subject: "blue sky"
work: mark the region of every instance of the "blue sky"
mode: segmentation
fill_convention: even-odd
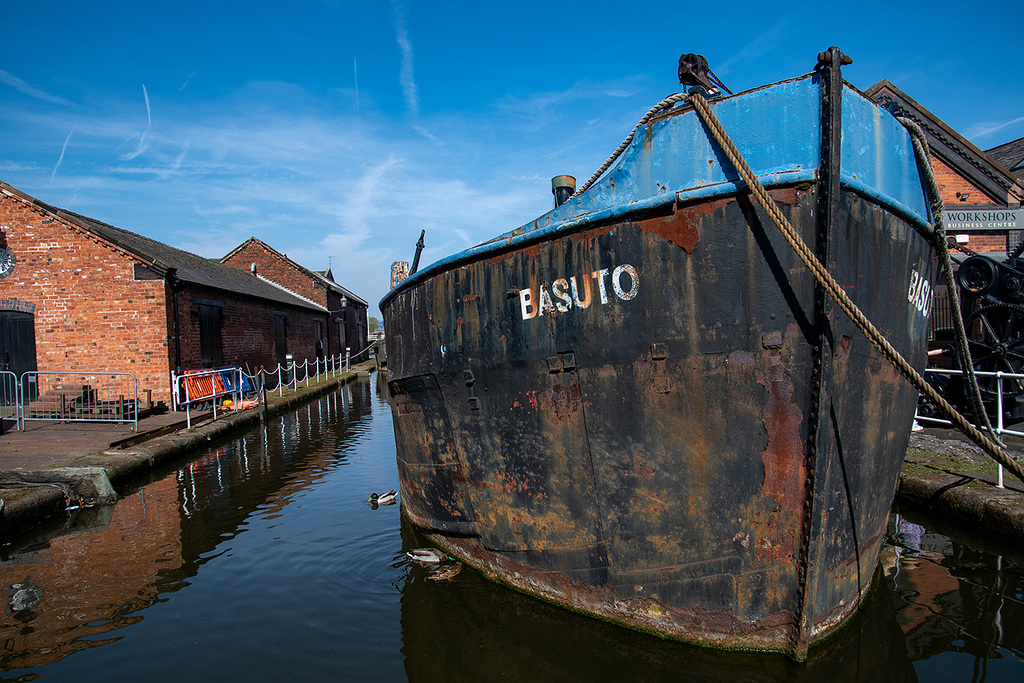
[[[983,150],[1024,136],[1024,82],[1019,43],[1024,3],[796,3],[488,3],[319,0],[149,3],[38,1],[4,3],[4,36],[0,48],[0,179],[42,200],[208,257],[219,258],[253,235],[312,270],[332,267],[338,281],[371,303],[371,316],[388,287],[391,261],[411,260],[420,230],[427,230],[423,265],[518,226],[551,209],[550,177],[562,173],[588,179],[650,107],[677,89],[676,70],[680,53],[701,52],[728,86],[737,91],[809,72],[818,52],[834,44],[855,59],[844,77],[863,90],[885,77]]]

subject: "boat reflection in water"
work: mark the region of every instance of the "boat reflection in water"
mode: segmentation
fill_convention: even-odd
[[[364,381],[214,449],[195,462],[184,462],[109,508],[97,510],[72,533],[4,547],[0,565],[0,678],[63,680],[398,680],[427,681],[550,680],[844,681],[1021,680],[1024,676],[1021,554],[977,545],[977,539],[937,535],[932,521],[895,515],[882,554],[884,572],[853,619],[833,637],[811,648],[804,664],[776,654],[717,651],[657,638],[556,607],[491,582],[467,566],[450,581],[428,581],[428,569],[410,564],[404,552],[429,544],[394,505],[371,509],[366,495],[397,480],[390,410]]]
[[[417,682],[510,680],[749,681],[865,682],[917,680],[894,612],[893,595],[885,584],[870,592],[855,617],[833,637],[812,648],[802,664],[780,654],[718,650],[660,638],[568,611],[516,591],[492,583],[474,571],[465,569],[451,582],[429,582],[429,568],[411,567],[402,587],[402,648],[408,680]],[[402,548],[421,547],[429,541],[406,521],[402,521]]]
[[[464,570],[450,583],[427,582],[428,570],[412,567],[402,588],[402,630],[406,672],[410,681],[550,680],[557,677],[572,680],[815,681],[866,681],[1020,680],[1024,673],[1024,552],[995,547],[980,549],[976,537],[968,543],[929,530],[935,523],[925,517],[894,514],[873,587],[853,619],[829,639],[810,649],[807,660],[801,663],[777,654],[716,650],[653,637],[570,612],[487,581],[473,571]],[[421,547],[428,540],[405,520],[402,527],[403,548]]]
[[[948,536],[934,532],[934,522],[919,513],[892,514],[890,522],[890,544],[883,553],[881,563],[893,586],[897,620],[905,637],[907,655],[912,661],[921,662],[918,669],[924,680],[939,680],[956,675],[958,680],[1003,680],[1002,675],[1019,680],[1024,673],[1024,550],[985,546],[982,538],[947,529]]]

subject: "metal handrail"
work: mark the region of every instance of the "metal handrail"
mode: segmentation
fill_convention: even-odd
[[[997,436],[1007,435],[1019,437],[1024,437],[1024,432],[1007,429],[1004,422],[1004,400],[1003,383],[1005,379],[1018,380],[1024,380],[1024,374],[1016,373],[1008,373],[1000,371],[990,372],[975,370],[974,374],[978,377],[996,377],[996,424],[992,427]],[[951,376],[962,376],[966,374],[961,370],[957,370],[937,368],[926,368],[925,374],[937,374]],[[941,418],[920,415],[916,412],[915,420],[944,425],[953,426],[951,421]],[[1004,469],[1002,465],[997,463],[998,467],[998,488],[1004,488]]]
[[[10,419],[7,408],[13,409],[13,418],[15,422],[15,429],[18,430],[22,429],[19,383],[17,374],[11,371],[0,371],[0,420]]]
[[[371,344],[353,356],[347,348],[345,354],[278,363],[272,370],[262,367],[246,371],[236,366],[224,368],[198,370],[180,374],[172,373],[172,402],[175,410],[186,409],[186,426],[191,427],[190,409],[197,404],[212,402],[215,420],[217,418],[218,398],[231,395],[238,406],[243,395],[254,395],[258,401],[262,402],[267,391],[277,391],[282,397],[285,387],[296,391],[300,383],[308,387],[311,382],[320,382],[322,378],[328,378],[350,370],[352,360],[374,349],[376,344]],[[236,378],[231,384],[238,388],[243,387],[243,378],[249,382],[249,391],[232,391],[224,387],[216,389],[217,378],[222,377],[227,373]],[[202,383],[206,383],[208,390],[198,394],[193,393],[190,384],[196,388]]]
[[[254,386],[263,386],[269,391],[277,391],[282,396],[285,387],[291,387],[294,391],[301,382],[307,387],[311,381],[319,382],[322,377],[330,377],[349,370],[352,361],[373,349],[375,344],[371,344],[353,356],[347,347],[345,354],[279,363],[273,369],[260,368],[244,373]]]
[[[191,409],[195,405],[211,401],[213,409],[213,419],[217,419],[218,398],[229,396],[233,397],[233,405],[239,405],[242,395],[243,373],[240,367],[227,367],[208,370],[192,371],[172,376],[173,386],[172,392],[176,410],[185,407],[187,428],[191,428]],[[183,389],[183,399],[181,394]]]
[[[74,372],[28,371],[21,375],[18,385],[18,401],[21,429],[27,421],[97,422],[130,422],[137,432],[139,407],[139,383],[134,374],[122,372]]]

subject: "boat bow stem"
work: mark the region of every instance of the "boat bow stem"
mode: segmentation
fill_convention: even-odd
[[[853,302],[815,255],[803,241],[761,184],[724,129],[705,98],[698,92],[686,97],[752,193],[772,219],[790,245],[826,291],[876,347],[908,381],[938,407],[959,429],[992,458],[1024,482],[1024,468],[997,443],[972,424],[938,393],[882,335]]]

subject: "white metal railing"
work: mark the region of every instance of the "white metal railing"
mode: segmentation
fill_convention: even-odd
[[[1004,381],[1008,380],[1020,382],[1024,382],[1024,374],[997,372],[985,372],[976,370],[974,374],[980,378],[996,378],[996,423],[992,426],[997,436],[1007,435],[1019,437],[1024,437],[1024,432],[1007,429],[1004,422]],[[938,374],[948,376],[961,376],[965,373],[961,370],[949,370],[937,368],[927,368],[924,373]],[[944,425],[952,426],[952,422],[944,419],[935,417],[923,416],[919,414],[915,414],[915,420]],[[1003,466],[998,464],[998,478],[997,487],[1004,488],[1004,473]]]
[[[175,410],[186,409],[186,426],[191,427],[190,410],[207,403],[212,404],[215,420],[217,416],[218,400],[231,395],[235,406],[240,405],[246,395],[262,402],[266,393],[277,391],[280,397],[286,388],[293,390],[333,377],[350,370],[352,361],[370,353],[376,346],[372,344],[354,355],[347,347],[344,354],[297,361],[290,359],[270,369],[260,367],[250,371],[244,371],[238,366],[193,371],[179,374],[172,373],[172,398]]]
[[[284,364],[279,363],[274,369],[257,368],[254,372],[244,373],[254,386],[262,387],[269,392],[277,391],[281,396],[286,386],[296,390],[301,382],[306,387],[312,381],[318,382],[323,378],[328,378],[350,370],[352,362],[364,355],[369,355],[374,348],[373,344],[353,355],[348,347],[345,353],[322,358],[306,359],[302,361],[287,360]]]
[[[99,422],[131,422],[137,431],[139,406],[138,380],[133,374],[117,372],[64,372],[30,371],[22,374],[17,384],[18,399],[21,427],[28,421]]]
[[[245,387],[244,376],[241,367],[225,367],[215,369],[192,371],[176,375],[172,373],[172,398],[175,410],[186,409],[186,426],[191,429],[191,411],[200,404],[212,403],[213,417],[216,420],[219,400],[230,396],[234,406],[240,405]]]
[[[15,429],[21,429],[20,410],[20,393],[18,389],[19,385],[18,377],[14,372],[8,371],[0,371],[0,420],[13,420],[15,423]],[[4,432],[3,425],[0,423],[0,433]]]

